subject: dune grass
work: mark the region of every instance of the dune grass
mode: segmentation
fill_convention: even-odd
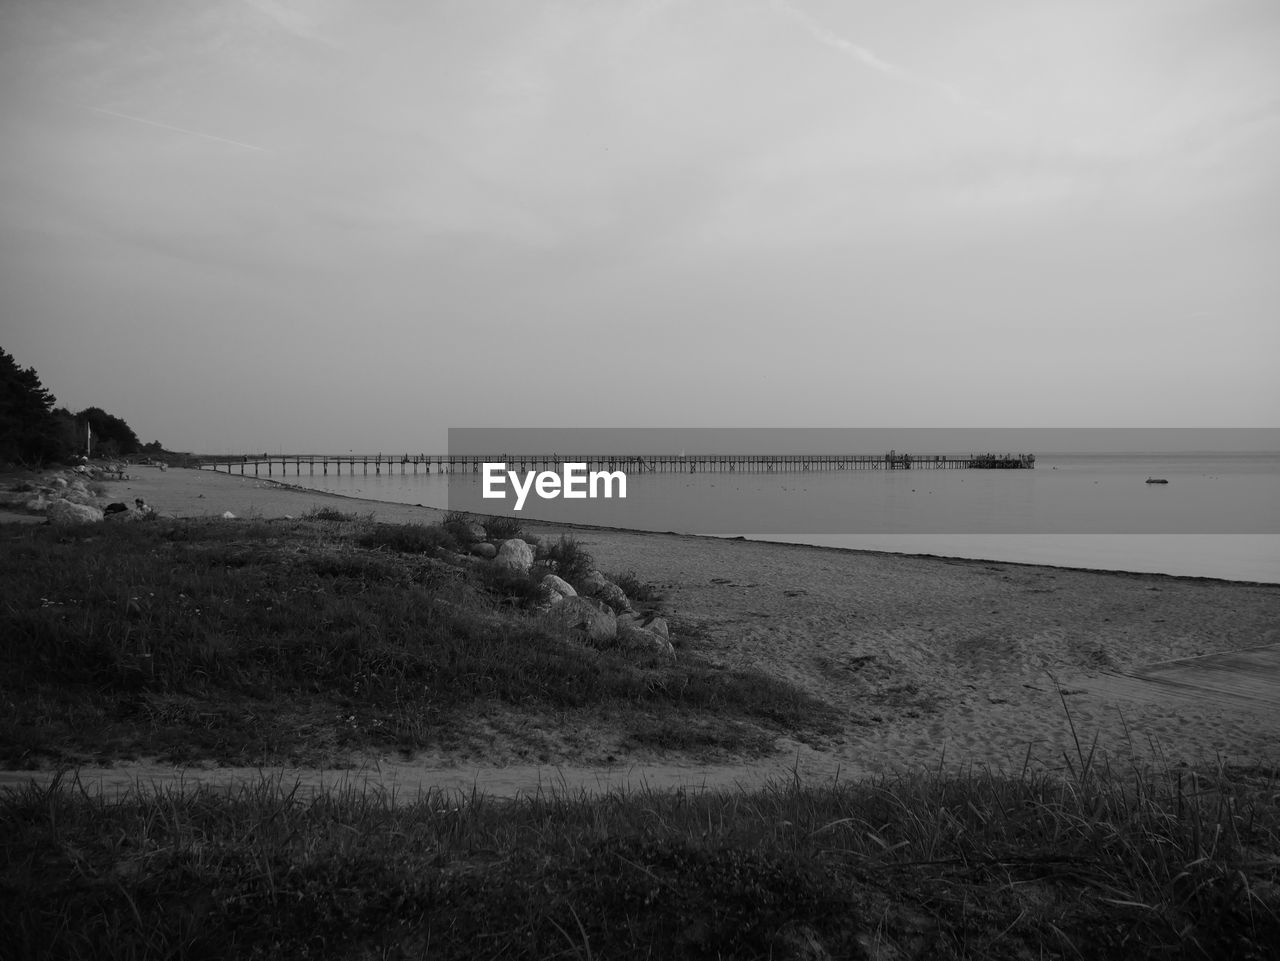
[[[291,521],[161,521],[71,529],[36,527],[8,528],[0,575],[6,587],[0,606],[0,762],[13,766],[146,755],[173,760],[208,759],[224,763],[332,763],[361,752],[456,747],[483,705],[499,711],[569,715],[618,726],[621,744],[676,750],[766,751],[777,733],[802,736],[836,730],[835,711],[804,692],[757,672],[715,670],[677,635],[682,654],[674,665],[647,664],[592,647],[528,610],[536,584],[509,585],[434,558],[438,549],[451,549],[451,534],[438,526],[384,525],[328,513],[315,519]],[[698,742],[677,739],[682,721],[703,732]]]
[[[794,781],[754,792],[618,794],[596,798],[548,792],[513,802],[435,793],[402,800],[372,789],[335,789],[313,795],[269,777],[235,791],[148,789],[109,801],[83,791],[71,780],[9,793],[1,799],[0,938],[18,957],[245,958],[896,958],[1269,959],[1280,945],[1280,814],[1276,771],[1222,767],[1204,772],[1114,768],[1092,759],[1064,777],[1024,768],[1019,775],[927,772],[855,784],[806,786]]]

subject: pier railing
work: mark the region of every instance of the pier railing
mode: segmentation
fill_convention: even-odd
[[[891,451],[884,454],[680,455],[522,454],[503,453],[480,455],[420,454],[285,454],[199,455],[200,468],[254,476],[288,476],[290,466],[294,476],[300,476],[305,465],[309,475],[346,474],[419,473],[481,473],[483,463],[506,463],[506,471],[559,470],[567,463],[583,463],[589,471],[622,471],[626,473],[783,472],[808,471],[939,469],[1033,469],[1036,455],[1027,453],[918,454]]]

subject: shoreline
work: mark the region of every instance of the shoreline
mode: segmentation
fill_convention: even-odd
[[[532,766],[504,748],[501,737],[486,751],[469,755],[370,756],[352,771],[287,769],[311,784],[358,776],[405,794],[432,787],[509,796],[554,786],[598,792],[641,787],[726,788],[799,778],[811,784],[947,765],[1016,769],[1026,759],[1057,770],[1093,741],[1114,760],[1279,762],[1280,705],[1230,691],[1184,697],[1142,675],[1149,667],[1212,657],[1280,646],[1280,585],[1199,577],[1097,570],[814,545],[529,522],[532,533],[572,532],[603,572],[631,571],[660,590],[666,611],[696,632],[696,650],[721,667],[759,670],[797,685],[840,710],[842,732],[809,745],[779,735],[770,757],[699,764],[683,756],[621,756],[616,764],[586,763],[553,754],[549,762]],[[444,510],[378,501],[207,471],[148,472],[106,484],[111,497],[142,497],[165,517],[298,517],[317,504],[361,505],[378,521],[434,523]],[[106,790],[141,781],[243,783],[249,769],[194,770],[137,761],[79,770]],[[50,780],[56,771],[0,771],[0,786]],[[540,735],[560,744],[572,736],[550,719],[537,719]]]
[[[1256,586],[1275,586],[1278,582],[1202,575],[1089,567],[1040,562],[931,553],[819,544],[802,541],[778,541],[740,536],[695,534],[672,531],[651,531],[640,529],[530,519],[523,522],[530,528],[543,528],[560,531],[594,531],[625,535],[655,535],[669,537],[786,545],[818,550],[855,553],[869,556],[906,557],[979,564],[998,564],[1107,575],[1166,578],[1175,580]],[[436,513],[441,519],[448,513],[447,509],[364,497],[317,489],[270,479],[254,478],[258,482],[301,494],[326,496],[352,502],[392,507],[406,507]]]

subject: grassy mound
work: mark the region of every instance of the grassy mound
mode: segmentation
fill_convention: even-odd
[[[637,663],[616,652],[597,651],[525,608],[537,585],[510,585],[435,558],[455,542],[441,527],[375,525],[340,513],[293,521],[165,521],[68,529],[8,528],[0,565],[6,600],[0,611],[0,762],[11,766],[145,755],[174,760],[210,759],[224,763],[333,763],[360,751],[456,749],[467,744],[481,714],[556,717],[563,723],[618,728],[615,746],[698,751],[767,751],[777,733],[804,736],[835,730],[834,711],[806,693],[760,673],[716,670],[697,654],[695,633],[675,638],[682,655],[672,667]],[[545,761],[556,749],[536,740],[513,748]]]

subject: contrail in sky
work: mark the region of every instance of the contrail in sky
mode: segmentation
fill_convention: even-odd
[[[247,149],[260,152],[269,152],[266,148],[223,137],[218,136],[118,112],[103,108],[80,105],[91,111],[110,116],[153,126]]]
[[[850,54],[865,65],[885,74],[906,79],[914,79],[903,69],[880,58],[867,48],[843,38],[821,25],[807,14],[783,0],[775,0],[773,5],[778,9],[798,20],[816,39],[827,45]]]
[[[993,120],[1008,122],[1002,115],[983,104],[968,97],[950,85],[921,75],[883,59],[867,48],[844,38],[820,24],[806,13],[784,0],[773,0],[773,6],[779,11],[791,16],[804,26],[812,36],[820,42],[849,55],[870,69],[942,95],[953,103],[979,112]]]

